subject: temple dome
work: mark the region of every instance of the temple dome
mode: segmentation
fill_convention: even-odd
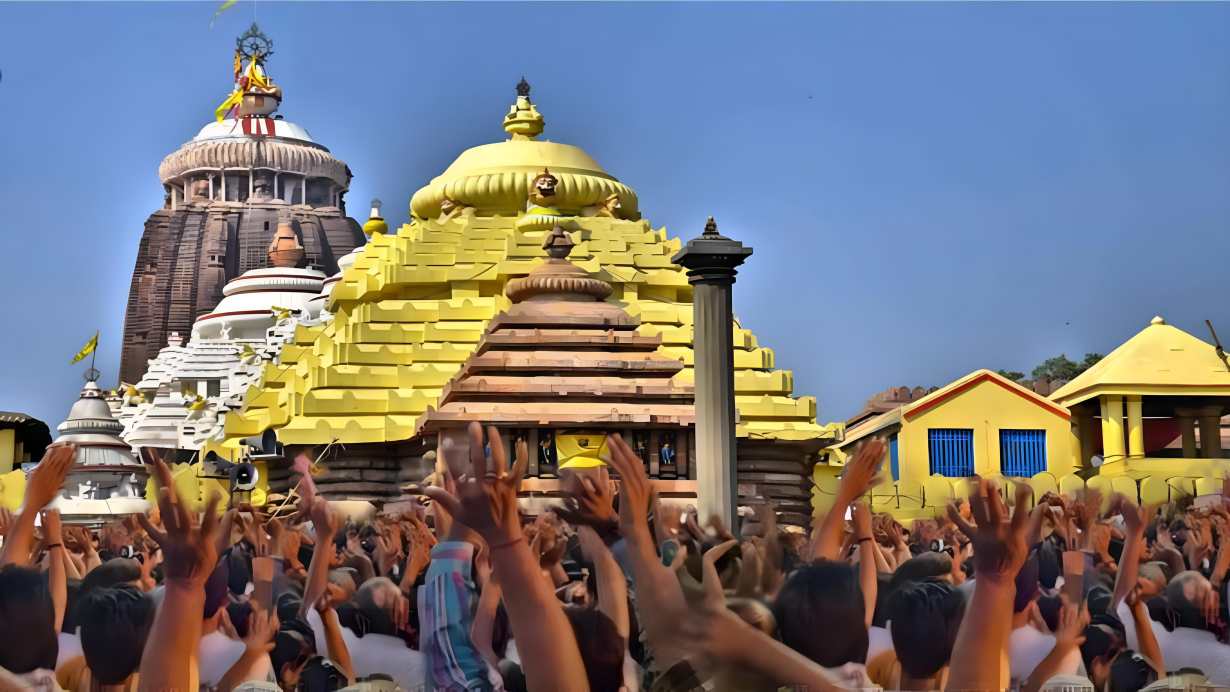
[[[517,100],[504,120],[504,128],[511,138],[505,141],[481,145],[465,150],[444,172],[414,194],[411,201],[411,213],[418,218],[435,218],[440,214],[445,200],[476,209],[479,214],[511,214],[525,211],[525,203],[533,180],[547,168],[558,178],[557,205],[561,212],[579,213],[586,207],[600,204],[613,194],[618,196],[623,215],[636,219],[638,202],[636,192],[607,172],[581,148],[573,145],[535,139],[542,130],[544,122],[529,99],[528,86],[523,82]]]
[[[224,327],[230,339],[264,339],[266,330],[278,321],[277,308],[301,315],[310,314],[311,302],[321,291],[326,275],[315,268],[271,267],[252,270],[227,283],[223,290],[224,298],[211,313],[201,316],[193,326],[192,339],[229,338],[222,336]]]

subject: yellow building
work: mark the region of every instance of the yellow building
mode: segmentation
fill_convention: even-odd
[[[1221,478],[1230,472],[1230,462],[1221,446],[1220,418],[1230,409],[1230,363],[1216,347],[1156,317],[1145,328],[1085,372],[1051,394],[1055,402],[1070,409],[1079,444],[1077,456],[1082,466],[1098,466],[1098,484],[1130,495],[1134,493],[1146,502],[1165,501],[1184,494],[1202,495],[1219,491]]]
[[[45,423],[24,413],[0,411],[0,508],[15,510],[21,505],[25,487],[25,474],[21,465],[34,463],[40,460],[44,450],[51,441],[49,429]]]
[[[616,179],[579,147],[538,139],[545,123],[524,84],[503,122],[508,139],[467,149],[442,174],[412,195],[411,222],[391,234],[376,233],[333,288],[326,309],[335,317],[324,326],[301,327],[245,398],[245,408],[226,415],[227,438],[256,435],[272,427],[284,445],[334,445],[334,451],[379,460],[391,459],[409,475],[431,470],[417,461],[432,445],[412,445],[422,415],[438,405],[443,389],[477,346],[492,317],[511,306],[505,285],[542,263],[544,235],[560,224],[576,244],[569,259],[590,275],[612,285],[611,299],[640,322],[638,334],[662,338],[658,352],[685,364],[676,381],[693,382],[692,290],[684,270],[669,261],[682,243],[640,217],[636,192]],[[735,325],[734,358],[741,468],[746,458],[758,483],[792,485],[806,518],[808,467],[783,463],[773,444],[816,450],[832,441],[837,427],[817,425],[815,398],[793,394],[793,373],[776,368],[774,354],[749,331]],[[383,492],[364,475],[375,473],[357,461],[353,467],[331,462],[331,473],[353,473],[345,492],[365,496]],[[743,450],[755,441],[765,453]]]
[[[1043,486],[1071,475],[1073,468],[1072,439],[1069,410],[989,370],[977,370],[921,398],[864,421],[847,431],[842,441],[830,449],[828,468],[816,465],[816,504],[822,507],[837,485],[836,471],[859,441],[874,435],[886,439],[887,447],[883,473],[872,494],[874,508],[904,517],[926,515],[944,507],[955,495],[963,492],[966,478],[973,475],[1022,479],[1038,478]]]

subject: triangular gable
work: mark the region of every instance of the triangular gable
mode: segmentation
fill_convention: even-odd
[[[904,407],[904,418],[909,421],[928,410],[985,382],[991,382],[1016,395],[1066,420],[1070,420],[1071,414],[1067,409],[1036,393],[994,372],[983,369],[974,372]]]

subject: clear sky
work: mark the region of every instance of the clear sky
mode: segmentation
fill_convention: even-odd
[[[503,138],[500,122],[522,73],[531,81],[550,139],[579,145],[638,193],[645,217],[676,235],[693,237],[712,213],[724,232],[756,248],[736,284],[736,312],[795,374],[796,391],[817,396],[821,421],[846,418],[871,394],[892,385],[939,385],[978,367],[1027,370],[1048,356],[1110,350],[1157,315],[1207,340],[1203,319],[1212,318],[1230,342],[1230,4],[609,4],[261,4],[254,14],[276,45],[268,70],[287,93],[282,109],[354,170],[348,209],[362,221],[371,196],[383,198],[390,223],[405,222],[410,195],[467,147]],[[98,361],[106,384],[115,380],[128,283],[144,221],[162,203],[157,163],[201,128],[228,91],[234,38],[252,21],[254,6],[246,0],[208,27],[217,3],[0,4],[0,247],[5,335],[0,340],[0,405],[58,423],[77,394],[82,368],[67,361],[97,327],[104,333]]]

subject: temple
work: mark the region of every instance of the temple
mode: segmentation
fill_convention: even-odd
[[[75,444],[77,448],[73,466],[62,490],[58,506],[66,521],[77,523],[98,523],[114,517],[149,510],[144,498],[148,472],[127,443],[119,437],[124,425],[115,419],[105,399],[105,393],[97,384],[97,370],[91,368],[79,398],[72,406],[67,417],[57,428],[59,435],[54,442]]]
[[[378,499],[398,494],[397,482],[431,472],[436,430],[445,421],[496,413],[483,400],[517,403],[503,424],[536,441],[538,476],[548,485],[555,470],[594,457],[595,433],[618,428],[635,436],[657,478],[680,481],[681,493],[695,477],[689,398],[693,380],[692,291],[683,268],[670,262],[682,243],[641,218],[635,191],[612,176],[579,147],[537,139],[546,126],[523,81],[504,121],[506,140],[469,149],[411,199],[411,222],[392,235],[377,231],[332,288],[324,308],[335,317],[319,325],[301,325],[246,397],[244,407],[225,416],[228,441],[273,430],[284,445],[315,446],[327,471],[317,482],[329,497]],[[775,368],[773,353],[737,323],[733,332],[740,494],[776,498],[788,520],[804,522],[810,514],[810,475],[816,452],[834,437],[837,426],[817,425],[815,399],[792,394],[792,373]],[[566,262],[574,281],[602,294],[526,296],[536,271],[564,271],[564,259],[548,254],[571,244]],[[551,300],[584,313],[576,326],[553,322],[546,313]],[[617,359],[584,365],[608,347]],[[557,407],[545,402],[552,387],[561,387]],[[593,381],[580,387],[583,372]]]
[[[275,114],[283,98],[282,90],[262,70],[272,51],[272,43],[254,26],[238,39],[235,60],[235,89],[212,122],[205,125],[192,139],[164,159],[158,170],[165,192],[165,205],[148,218],[137,253],[125,316],[120,380],[137,383],[151,360],[175,333],[188,334],[197,318],[211,312],[223,298],[223,285],[248,271],[264,266],[266,248],[281,225],[288,224],[304,248],[303,264],[319,267],[327,275],[338,272],[338,259],[364,242],[358,223],[346,216],[344,197],[352,177],[349,168],[299,126]]]

